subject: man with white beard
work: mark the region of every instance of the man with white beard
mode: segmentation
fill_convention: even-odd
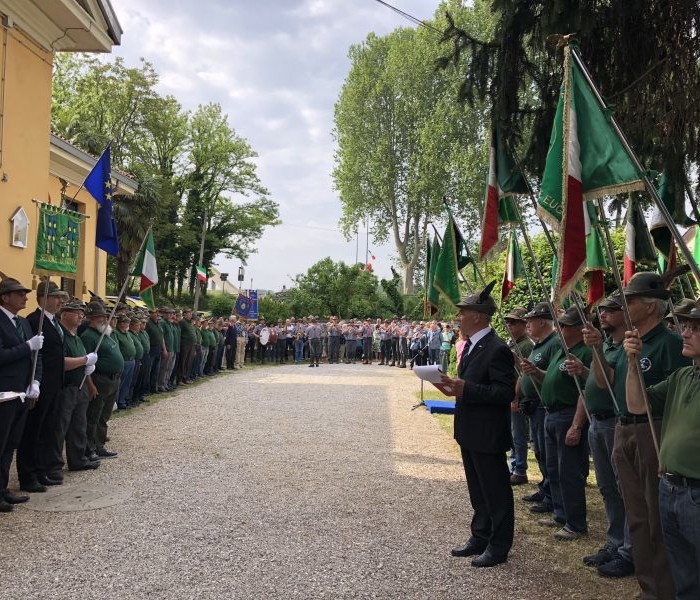
[[[93,461],[102,458],[112,458],[117,456],[117,452],[111,452],[104,447],[107,435],[107,426],[120,386],[120,379],[124,364],[124,360],[120,351],[118,343],[112,336],[112,328],[107,324],[108,314],[101,303],[93,301],[86,306],[85,315],[89,327],[82,333],[81,338],[87,353],[95,352],[101,336],[104,332],[104,337],[99,347],[99,357],[91,378],[97,390],[97,394],[90,398],[87,414],[87,433],[88,443],[86,454],[89,460]]]

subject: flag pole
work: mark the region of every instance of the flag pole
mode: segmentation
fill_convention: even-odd
[[[48,296],[50,280],[50,275],[47,274],[46,277],[42,305],[41,307],[38,325],[37,335],[42,335],[43,328],[43,324],[45,317],[45,306]],[[33,382],[36,372],[38,360],[39,350],[34,350],[32,353],[32,366],[30,382]]]
[[[636,154],[629,143],[624,133],[619,126],[614,116],[610,115],[609,121],[611,126],[634,164],[642,180],[647,191],[651,196],[670,231],[677,243],[687,262],[696,278],[700,281],[700,269],[673,220],[672,216],[663,202]],[[571,53],[599,104],[605,110],[609,109],[593,80],[577,49],[572,46]]]
[[[119,303],[127,288],[130,278],[130,274],[136,266],[136,262],[145,244],[152,227],[152,223],[148,228],[134,260],[120,291],[107,321],[107,326],[114,317]],[[93,352],[97,353],[105,336],[106,328],[101,333],[98,342]],[[87,375],[84,375],[79,388],[82,389],[86,379]]]

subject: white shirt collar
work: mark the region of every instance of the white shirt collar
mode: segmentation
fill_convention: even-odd
[[[477,343],[489,333],[490,333],[492,329],[489,325],[487,327],[468,337],[471,343],[468,349],[468,355],[473,350]]]
[[[0,310],[4,313],[6,314],[6,315],[10,320],[10,321],[14,323],[15,322],[14,320],[17,315],[13,314],[2,306],[0,306]]]

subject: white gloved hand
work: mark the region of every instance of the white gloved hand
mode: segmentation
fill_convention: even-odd
[[[97,353],[93,352],[86,354],[87,361],[86,362],[86,366],[89,367],[95,365],[98,359],[98,357]]]
[[[89,376],[90,375],[94,372],[96,367],[95,366],[94,364],[88,364],[85,369],[85,376]]]
[[[42,334],[40,334],[33,337],[26,342],[29,346],[32,351],[38,351],[43,347],[44,337]]]
[[[27,398],[32,399],[38,398],[40,394],[40,384],[38,381],[34,380],[27,389],[26,396]]]

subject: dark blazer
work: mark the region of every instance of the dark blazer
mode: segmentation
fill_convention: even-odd
[[[44,342],[40,353],[42,361],[43,371],[43,377],[41,383],[42,393],[52,391],[57,391],[63,388],[64,366],[64,348],[63,341],[53,324],[45,316],[42,327],[42,333],[44,336]],[[27,320],[31,326],[32,331],[32,335],[37,335],[41,311],[37,308],[34,312],[27,316]]]
[[[505,452],[511,448],[510,403],[514,399],[516,382],[513,354],[504,341],[492,330],[478,342],[468,355],[464,352],[459,364],[458,375],[465,383],[462,396],[456,400],[456,408],[454,422],[454,437],[463,449],[487,453],[496,453]]]
[[[21,340],[14,324],[3,311],[0,311],[0,391],[25,392],[31,382],[32,353],[27,343]],[[19,317],[27,341],[33,336],[31,326],[25,318]],[[42,372],[41,363],[41,357],[39,355],[34,379],[40,381]]]

